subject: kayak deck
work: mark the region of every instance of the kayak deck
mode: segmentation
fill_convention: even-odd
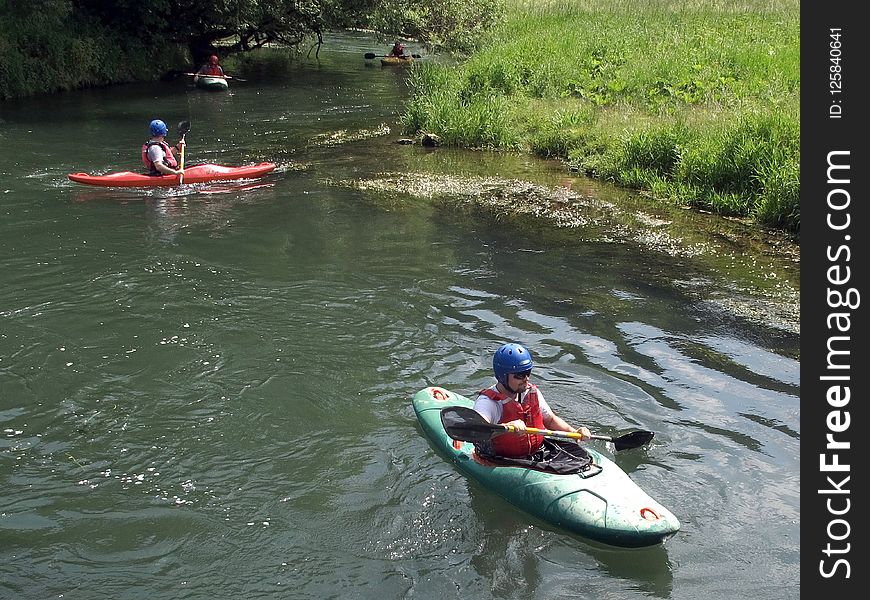
[[[224,90],[228,89],[228,82],[226,78],[217,76],[198,75],[194,77],[194,82],[197,87],[208,90]]]
[[[441,409],[448,406],[474,406],[470,399],[438,387],[428,387],[416,393],[412,403],[421,426],[433,448],[466,475],[478,481],[522,510],[560,528],[598,542],[619,547],[643,547],[661,543],[676,533],[680,527],[678,519],[667,509],[644,492],[618,465],[588,446],[583,446],[593,459],[595,465],[587,471],[579,474],[562,475],[520,467],[495,465],[478,455],[472,443],[452,440],[444,430],[440,417]]]
[[[406,57],[390,56],[385,57],[381,58],[381,64],[385,66],[406,65],[411,63],[415,60],[410,56]]]
[[[252,179],[260,177],[274,170],[276,165],[270,162],[262,162],[256,165],[238,166],[226,166],[208,163],[189,167],[184,170],[183,183],[187,184],[239,179]],[[179,175],[160,175],[154,176],[127,171],[98,175],[93,175],[85,173],[72,173],[67,176],[72,181],[83,184],[106,187],[169,187],[179,185]]]

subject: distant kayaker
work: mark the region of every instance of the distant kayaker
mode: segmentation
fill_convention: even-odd
[[[499,435],[489,442],[488,453],[503,457],[522,458],[531,458],[543,448],[545,438],[541,435],[524,433],[528,427],[580,433],[584,439],[592,436],[588,427],[574,428],[552,411],[537,386],[529,382],[533,364],[531,353],[523,346],[516,343],[505,343],[495,353],[493,359],[493,371],[498,383],[481,391],[474,404],[474,409],[489,422],[510,425],[516,428],[518,432]]]
[[[224,77],[224,73],[222,68],[219,63],[219,59],[217,55],[212,55],[208,57],[207,62],[201,67],[197,73],[199,75],[215,76]]]
[[[180,152],[184,146],[185,142],[183,138],[174,146],[170,147],[165,140],[168,130],[165,122],[159,119],[153,119],[149,126],[151,137],[142,147],[142,159],[145,166],[148,170],[149,175],[182,174],[183,170],[179,169],[179,164],[173,153],[174,148]]]
[[[393,56],[403,58],[407,58],[406,51],[406,45],[397,40],[391,50],[388,56]]]

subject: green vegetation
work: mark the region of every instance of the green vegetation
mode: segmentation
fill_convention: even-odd
[[[467,52],[473,49],[481,37],[494,23],[501,9],[501,0],[427,0],[423,2],[378,2],[377,6],[366,12],[365,22],[367,27],[380,32],[392,32],[407,38],[415,38],[434,50],[451,50]]]
[[[403,117],[406,133],[433,132],[446,144],[499,150],[524,151],[563,159],[579,171],[649,192],[656,197],[727,215],[752,217],[761,225],[798,233],[800,224],[799,199],[800,131],[799,0],[612,0],[606,4],[592,0],[505,0],[505,17],[482,42],[480,50],[459,65],[417,64],[411,71],[412,98]]]
[[[164,71],[181,58],[174,47],[147,48],[144,40],[121,36],[99,22],[84,18],[82,14],[75,11],[68,0],[31,0],[24,2],[13,0],[0,0],[0,99],[20,97],[50,91],[72,89],[145,79]]]

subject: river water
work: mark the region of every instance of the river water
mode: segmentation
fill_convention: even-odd
[[[684,210],[656,208],[645,198],[570,174],[560,165],[527,157],[399,145],[398,115],[407,96],[406,71],[363,60],[363,53],[384,49],[363,35],[330,37],[319,58],[267,55],[237,69],[229,92],[197,91],[184,79],[51,95],[0,106],[0,599],[361,598],[787,598],[799,595],[799,284],[796,246],[772,234],[755,234],[742,223]],[[537,360],[533,379],[560,415],[604,435],[645,428],[657,434],[649,447],[617,453],[595,441],[647,492],[678,515],[683,529],[662,546],[634,551],[597,546],[530,517],[466,478],[432,451],[417,424],[409,399],[421,388],[436,384],[468,396],[491,383],[491,353],[504,341],[523,341]],[[191,121],[186,161],[237,164],[272,160],[278,169],[262,180],[161,189],[101,189],[70,183],[66,173],[139,169],[138,151],[153,117]]]

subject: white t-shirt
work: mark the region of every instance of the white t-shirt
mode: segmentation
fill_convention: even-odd
[[[166,154],[163,148],[160,144],[153,144],[148,147],[147,154],[148,159],[154,163],[161,162],[165,160]]]
[[[480,414],[491,423],[499,423],[503,412],[503,405],[511,400],[510,398],[500,401],[494,401],[484,394],[480,394],[477,398],[474,404],[474,410]],[[538,394],[539,406],[545,422],[553,414],[539,387]],[[520,403],[523,404],[530,390],[527,389],[521,396]],[[488,388],[498,392],[497,387],[498,386],[494,385]]]

